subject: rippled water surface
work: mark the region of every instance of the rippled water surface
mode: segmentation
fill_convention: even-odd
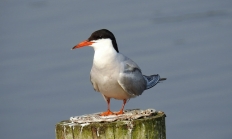
[[[108,2],[104,1],[92,2],[65,1],[59,0],[24,0],[20,1],[14,0],[2,0],[0,4],[0,44],[1,48],[0,53],[0,136],[5,139],[16,138],[28,139],[55,138],[55,123],[73,116],[103,111],[107,108],[101,94],[94,92],[89,77],[94,50],[88,47],[71,51],[72,47],[79,42],[88,38],[93,31],[103,28],[107,28],[115,34],[119,47],[119,51],[134,60],[141,68],[144,74],[154,74],[159,73],[162,77],[166,77],[169,79],[149,90],[145,91],[143,95],[129,101],[125,108],[139,108],[143,109],[152,108],[163,111],[167,114],[166,120],[167,138],[174,139],[193,139],[197,138],[224,139],[231,138],[232,134],[232,112],[231,108],[232,104],[232,45],[232,4],[230,0],[176,1],[134,1],[126,2],[122,1]],[[122,102],[113,100],[111,108],[115,111],[119,111]]]

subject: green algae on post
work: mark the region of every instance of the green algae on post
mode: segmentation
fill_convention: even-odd
[[[57,123],[56,128],[56,139],[120,139],[159,139],[166,139],[165,119],[166,115],[163,112],[159,111],[158,112],[153,109],[141,110],[136,109],[130,110],[125,111],[125,115],[114,116],[98,117],[99,113],[91,114],[82,116],[72,117],[68,120]],[[101,118],[94,121],[90,120],[96,118]],[[76,121],[79,119],[81,121]]]

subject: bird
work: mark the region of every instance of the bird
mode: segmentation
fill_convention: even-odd
[[[119,115],[124,113],[124,108],[127,102],[132,98],[134,98],[142,94],[144,90],[149,89],[154,86],[161,81],[167,80],[165,78],[161,78],[158,73],[153,75],[147,76],[142,74],[140,67],[133,61],[129,58],[121,53],[119,51],[117,44],[116,39],[113,33],[107,29],[99,29],[101,30],[94,31],[88,39],[81,42],[74,46],[71,50],[78,48],[89,46],[93,48],[94,50],[93,64],[90,73],[90,80],[95,91],[100,92],[105,100],[107,104],[107,111],[100,113],[100,116]],[[111,98],[124,101],[122,107],[118,112],[112,112],[110,109],[110,102]]]

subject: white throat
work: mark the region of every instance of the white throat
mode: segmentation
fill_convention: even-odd
[[[113,46],[112,41],[109,39],[99,39],[101,40],[92,41],[95,42],[91,45],[94,49],[95,50],[93,64],[94,62],[94,65],[100,68],[104,68],[105,66],[110,64],[115,60],[117,53]]]

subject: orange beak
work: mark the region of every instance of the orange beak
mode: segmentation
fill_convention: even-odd
[[[73,47],[72,50],[78,48],[85,47],[83,46],[88,46],[93,44],[93,42],[86,40],[84,41],[83,41]]]

